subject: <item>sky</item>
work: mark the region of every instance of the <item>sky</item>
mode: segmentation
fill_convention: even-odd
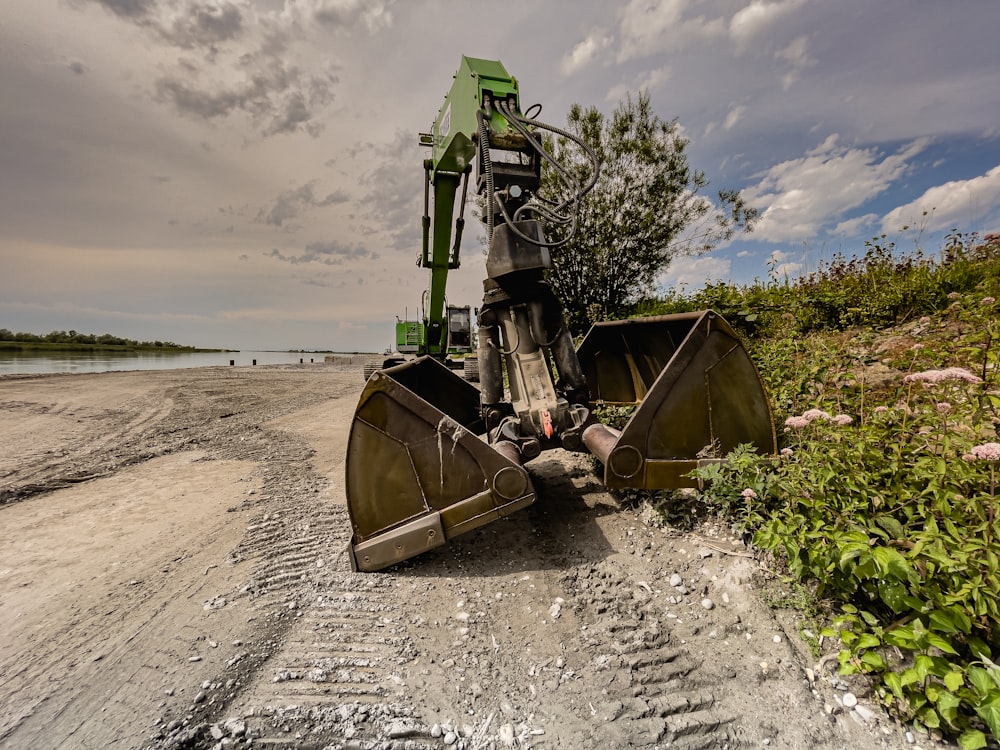
[[[864,253],[864,242],[884,234],[901,251],[938,251],[947,232],[1000,232],[1000,3],[995,0],[532,0],[0,0],[0,328],[38,333],[65,329],[208,347],[380,351],[392,343],[395,318],[416,317],[429,277],[415,263],[420,247],[424,157],[416,135],[429,130],[463,55],[500,60],[520,84],[522,109],[539,102],[542,120],[562,126],[573,102],[611,112],[627,95],[646,90],[658,115],[681,126],[692,166],[706,173],[709,194],[736,188],[761,212],[756,228],[705,256],[677,258],[662,278],[663,286],[693,290],[710,281],[743,282],[808,273],[835,253]],[[469,225],[459,268],[449,278],[449,303],[479,305],[485,273],[481,244]]]

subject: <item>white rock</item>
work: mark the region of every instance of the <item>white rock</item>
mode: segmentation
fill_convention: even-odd
[[[714,608],[714,602],[709,598],[704,598],[701,602],[702,607],[706,609],[706,610],[710,610]]]
[[[669,584],[673,587],[677,587],[681,585],[683,581],[682,577],[678,573],[674,573],[669,580]]]
[[[850,708],[857,706],[858,702],[857,698],[854,694],[850,692],[845,692],[842,698],[842,702],[845,707]]]
[[[514,745],[515,735],[513,726],[509,724],[503,724],[499,729],[498,734],[498,738],[501,744],[508,747],[512,747]]]

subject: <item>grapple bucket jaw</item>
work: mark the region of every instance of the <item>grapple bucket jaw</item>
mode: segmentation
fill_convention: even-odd
[[[531,504],[536,496],[527,473],[520,464],[516,452],[492,447],[480,437],[484,432],[478,390],[433,358],[424,357],[374,373],[362,393],[351,426],[346,459],[346,495],[353,532],[349,552],[354,570],[376,571],[443,544],[450,539]]]
[[[610,488],[664,489],[698,485],[686,474],[707,462],[716,461],[740,444],[751,444],[763,455],[773,455],[777,449],[771,409],[758,372],[734,330],[713,310],[595,324],[577,349],[593,403],[637,406],[620,434],[598,429],[596,437],[583,436],[589,447],[605,465],[605,484]]]

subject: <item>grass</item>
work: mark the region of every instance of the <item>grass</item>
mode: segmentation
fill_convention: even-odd
[[[1000,236],[952,235],[938,255],[900,255],[884,237],[871,240],[859,258],[838,257],[805,279],[761,282],[746,286],[714,284],[692,296],[645,301],[639,313],[657,314],[713,307],[742,332],[771,397],[781,437],[781,460],[774,462],[740,448],[726,465],[700,470],[707,485],[697,498],[706,508],[727,518],[760,548],[772,552],[786,571],[793,603],[839,647],[839,671],[871,682],[876,695],[893,714],[917,729],[954,740],[966,750],[990,746],[1000,740],[1000,484]],[[665,494],[655,501],[664,513],[677,515],[675,498]],[[690,496],[683,497],[679,507],[690,507]]]

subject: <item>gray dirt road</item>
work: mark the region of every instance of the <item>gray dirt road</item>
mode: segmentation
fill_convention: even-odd
[[[742,545],[712,526],[691,534],[649,527],[604,491],[585,457],[552,452],[530,465],[541,499],[529,509],[382,574],[354,574],[342,554],[350,535],[344,497],[343,462],[350,420],[362,383],[361,368],[303,365],[0,379],[0,748],[207,748],[216,747],[487,748],[732,747],[837,748],[912,747],[869,699],[850,711],[837,702],[845,688],[827,671],[807,673],[814,666],[793,629],[760,602],[757,563]]]

